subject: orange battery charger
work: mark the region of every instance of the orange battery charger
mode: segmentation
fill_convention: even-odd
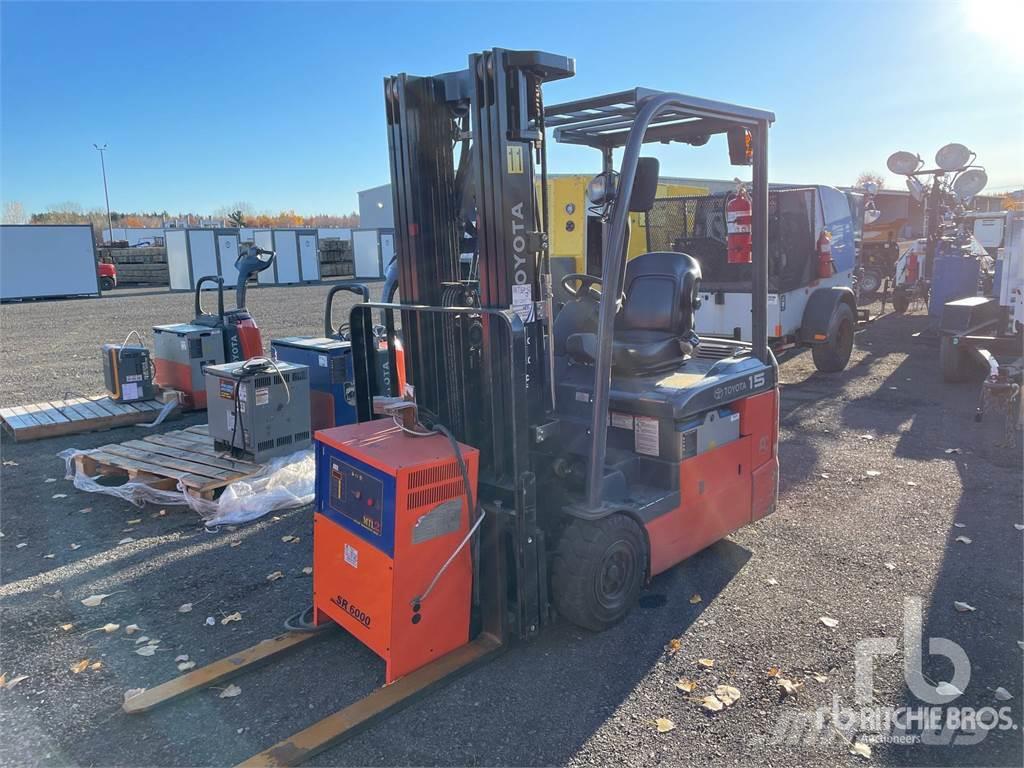
[[[411,436],[387,419],[320,430],[316,434],[316,494],[314,520],[313,606],[316,625],[334,620],[385,660],[388,684],[468,642],[473,570],[469,543],[462,547],[425,597],[428,586],[466,537],[472,525],[462,475],[450,442],[443,435]],[[475,499],[479,457],[478,450],[459,444]]]

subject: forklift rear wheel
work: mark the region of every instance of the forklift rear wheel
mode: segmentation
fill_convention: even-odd
[[[114,290],[115,284],[112,278],[105,276],[101,278],[101,290],[105,291],[109,291]]]
[[[622,620],[637,601],[646,570],[647,558],[645,538],[638,524],[625,514],[614,514],[599,520],[591,521],[576,519],[563,531],[553,563],[552,583],[554,602],[560,614],[576,625],[595,631],[605,630]]]
[[[948,383],[962,382],[968,379],[971,371],[971,361],[967,352],[954,342],[953,336],[943,336],[940,341],[939,360],[943,380]]]
[[[812,355],[815,366],[821,372],[831,373],[840,372],[844,370],[850,358],[853,346],[855,324],[854,313],[846,302],[840,302],[836,307],[830,321],[827,340],[823,343],[812,347]]]

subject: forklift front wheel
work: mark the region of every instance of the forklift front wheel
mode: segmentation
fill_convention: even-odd
[[[552,582],[554,603],[559,613],[574,624],[595,631],[605,630],[623,619],[637,601],[646,570],[647,556],[645,537],[638,524],[626,514],[615,514],[593,521],[574,519],[562,534],[553,564]]]
[[[108,276],[104,276],[100,278],[101,290],[104,291],[112,291],[115,287],[115,283],[113,279]]]
[[[817,370],[828,373],[835,373],[844,370],[851,356],[854,338],[855,321],[853,312],[846,302],[839,302],[836,307],[829,324],[828,337],[824,343],[812,347],[812,357]]]

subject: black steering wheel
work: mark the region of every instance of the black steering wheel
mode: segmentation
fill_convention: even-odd
[[[600,302],[602,282],[601,277],[582,273],[571,273],[564,276],[561,280],[562,287],[568,295],[575,299],[585,298],[591,301]]]

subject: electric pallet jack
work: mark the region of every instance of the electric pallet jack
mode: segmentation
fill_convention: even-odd
[[[248,760],[249,765],[297,764],[515,643],[533,638],[558,617],[601,631],[626,617],[648,579],[776,508],[778,488],[778,375],[767,332],[768,133],[773,113],[674,93],[637,88],[545,108],[541,87],[574,74],[574,60],[542,52],[495,49],[470,56],[467,69],[426,77],[399,75],[385,80],[401,304],[364,302],[352,307],[350,331],[358,423],[317,432],[312,624],[341,626],[384,659],[386,686]],[[700,263],[683,252],[648,252],[627,262],[630,212],[649,209],[658,185],[658,162],[639,155],[645,142],[703,145],[715,134],[726,134],[733,164],[752,164],[751,263],[752,341],[699,336],[693,324],[701,280]],[[573,299],[554,315],[545,202],[547,133],[558,141],[597,148],[604,165],[587,192],[601,225],[602,275],[567,275],[561,283]],[[126,700],[125,711],[140,712],[230,677],[318,635],[293,631]],[[408,387],[384,389],[376,375],[379,319],[392,361],[400,326]],[[473,261],[465,272],[461,253],[469,247]],[[612,165],[615,149],[623,150],[618,171]]]
[[[203,372],[206,366],[249,359],[263,354],[262,338],[254,319],[246,307],[246,285],[251,276],[268,268],[273,262],[274,252],[252,246],[241,250],[235,264],[238,274],[235,290],[236,308],[224,311],[224,278],[214,275],[201,277],[196,283],[194,297],[194,318],[190,323],[153,326],[155,346],[154,362],[156,385],[181,392],[185,407],[199,409],[206,408],[206,392]],[[217,313],[206,312],[202,305],[202,291],[207,284],[214,284],[217,295]]]

